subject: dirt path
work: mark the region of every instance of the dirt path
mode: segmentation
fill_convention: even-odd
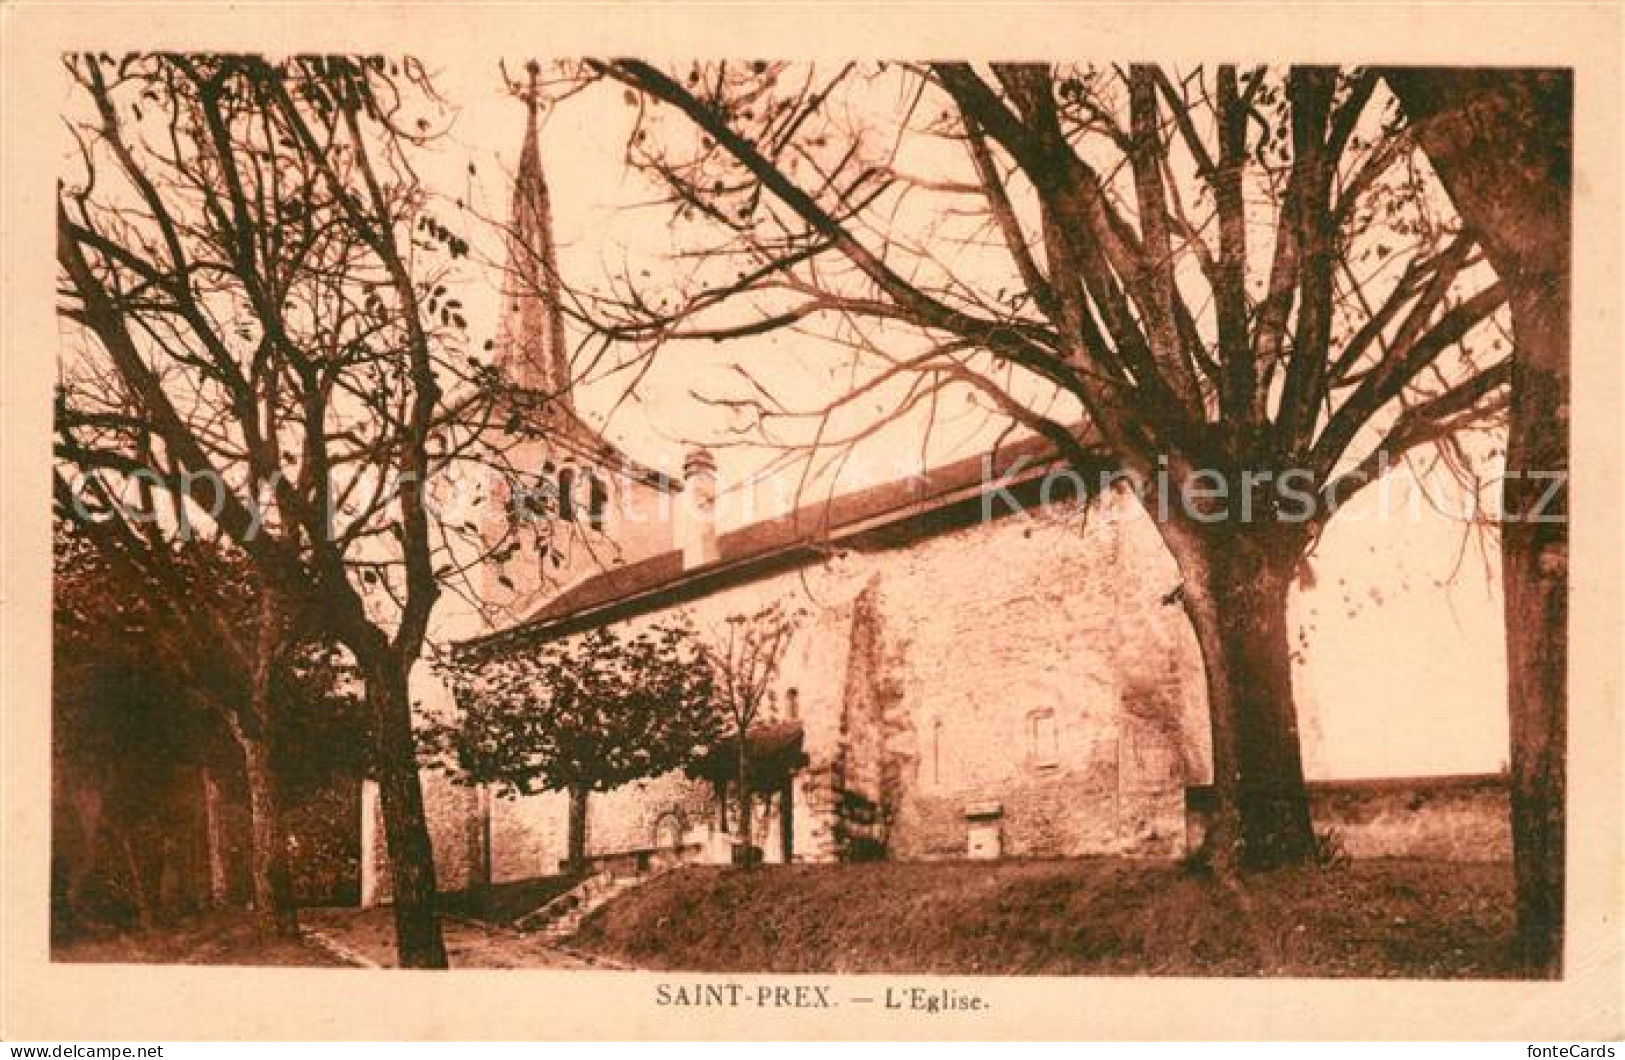
[[[347,963],[307,939],[266,938],[246,914],[239,912],[216,912],[146,932],[103,930],[52,943],[52,959],[64,962],[181,964],[259,966],[342,966]]]
[[[606,967],[604,963],[567,953],[535,936],[461,920],[445,919],[442,926],[452,968],[512,968],[591,969]],[[329,948],[357,957],[378,967],[392,967],[396,961],[392,912],[387,906],[366,910],[342,909],[309,909],[300,911],[301,924],[318,944],[329,943]]]

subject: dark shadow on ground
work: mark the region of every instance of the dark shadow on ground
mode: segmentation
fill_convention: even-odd
[[[247,913],[237,911],[204,914],[144,931],[109,927],[86,929],[70,938],[52,941],[52,961],[71,963],[122,963],[344,967],[344,963],[306,940],[264,935]]]
[[[442,894],[441,907],[448,914],[504,925],[509,924],[544,905],[553,898],[575,886],[584,878],[578,874],[531,878],[495,884],[485,888],[475,888]]]

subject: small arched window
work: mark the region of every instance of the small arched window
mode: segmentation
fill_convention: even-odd
[[[560,519],[567,521],[575,521],[576,517],[575,494],[575,472],[573,468],[566,466],[559,472],[558,481],[558,511]]]
[[[606,526],[607,507],[609,498],[607,486],[597,475],[590,475],[589,480],[589,504],[588,515],[590,527],[596,531],[603,531]]]

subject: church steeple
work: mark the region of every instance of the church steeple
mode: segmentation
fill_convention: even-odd
[[[507,261],[504,274],[502,315],[498,333],[497,362],[518,384],[546,396],[554,408],[562,407],[573,414],[570,365],[561,304],[561,292],[549,192],[542,169],[539,144],[540,66],[534,60],[527,65],[528,83],[519,94],[527,106],[527,124],[514,183],[507,239]]]

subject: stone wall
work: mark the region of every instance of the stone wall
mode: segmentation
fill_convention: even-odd
[[[1130,497],[1112,494],[1092,504],[1056,503],[1035,512],[946,530],[894,546],[839,549],[809,566],[730,587],[664,612],[626,620],[633,629],[681,614],[705,635],[773,600],[807,613],[775,688],[779,717],[793,711],[803,726],[809,762],[794,783],[794,850],[797,860],[828,861],[848,856],[957,857],[966,855],[969,811],[997,805],[996,825],[1005,855],[1178,854],[1184,841],[1184,789],[1205,779],[1206,732],[1197,655],[1179,606],[1166,600],[1177,579],[1149,523]],[[589,854],[655,848],[658,836],[679,827],[687,843],[704,843],[716,814],[712,788],[672,774],[591,797],[588,833]],[[560,794],[491,800],[492,871],[496,881],[555,873],[565,854],[567,800]],[[471,857],[466,831],[454,824],[467,802],[435,812],[437,849],[446,879],[460,880]],[[771,860],[778,856],[777,806],[759,816],[757,841]]]
[[[493,882],[502,882],[557,874],[567,853],[568,796],[560,791],[527,796],[493,795],[490,800],[492,856],[491,861]],[[589,814],[593,807],[589,801]]]
[[[1310,784],[1311,810],[1318,829],[1329,829],[1350,857],[1406,857],[1468,861],[1502,861],[1511,859],[1510,805],[1506,778],[1498,776],[1446,777],[1364,781],[1317,782]]]
[[[1130,498],[1112,493],[1089,505],[1056,504],[1039,512],[941,535],[897,554],[882,557],[885,620],[906,643],[902,710],[915,724],[900,732],[904,794],[891,841],[899,857],[965,857],[973,812],[998,831],[1004,855],[1175,854],[1183,844],[1182,787],[1206,768],[1206,730],[1198,655],[1179,606],[1164,602],[1178,580],[1148,521]]]
[[[1063,501],[994,521],[977,521],[910,539],[835,549],[809,565],[729,587],[623,624],[635,628],[682,615],[704,635],[773,601],[807,611],[775,688],[779,710],[796,712],[810,762],[794,779],[795,859],[825,861],[883,852],[898,858],[961,858],[991,842],[1002,856],[1179,856],[1201,840],[1200,796],[1187,813],[1187,792],[1210,781],[1208,734],[1200,655],[1176,595],[1178,573],[1150,521],[1131,496],[1113,491],[1086,505]],[[1316,818],[1350,856],[1504,857],[1508,848],[1504,789],[1445,781],[1428,785],[1314,784]],[[597,856],[656,847],[675,831],[691,848],[708,842],[716,814],[712,788],[672,774],[592,796],[588,853]],[[552,874],[565,856],[567,799],[555,794],[490,801],[491,867],[497,881]],[[455,887],[479,861],[478,798],[431,782],[429,798],[442,880]],[[764,816],[756,840],[772,860],[779,851],[777,812]]]
[[[1312,818],[1316,829],[1333,850],[1354,858],[1397,857],[1460,861],[1504,861],[1512,859],[1508,780],[1502,774],[1328,781],[1313,781],[1308,785]],[[1211,789],[1198,788],[1189,793],[1189,845],[1199,845],[1211,812]]]
[[[464,890],[480,881],[484,856],[484,814],[481,809],[482,791],[453,783],[440,771],[425,770],[419,773],[435,863],[437,888],[444,892]],[[376,782],[363,782],[360,803],[361,833],[360,904],[366,906],[391,901],[392,889],[386,832]]]

